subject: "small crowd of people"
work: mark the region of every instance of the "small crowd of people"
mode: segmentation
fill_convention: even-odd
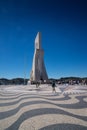
[[[55,90],[56,85],[55,81],[52,81],[51,84],[52,88],[52,92],[55,92],[56,94],[56,88]],[[36,88],[40,88],[39,87],[41,83],[40,82],[36,82]]]

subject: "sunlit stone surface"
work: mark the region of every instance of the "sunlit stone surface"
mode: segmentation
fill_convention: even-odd
[[[44,62],[43,55],[44,57],[44,52],[42,48],[41,47],[41,34],[39,31],[38,33],[35,40],[35,50],[34,54],[33,61],[32,69],[30,77],[30,81],[38,81],[43,80],[43,81],[48,79],[48,78],[45,67]]]

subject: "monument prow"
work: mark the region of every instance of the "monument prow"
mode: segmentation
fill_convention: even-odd
[[[32,72],[31,70],[30,81],[32,81],[37,82],[41,80],[44,81],[44,80],[47,81],[48,79],[47,73],[45,68],[44,61],[44,57],[43,59],[44,53],[44,52],[42,48],[41,47],[41,34],[42,33],[38,32],[36,37],[35,40],[35,50],[33,59]]]
[[[41,49],[41,34],[42,33],[38,32],[36,37],[35,40],[35,49]]]

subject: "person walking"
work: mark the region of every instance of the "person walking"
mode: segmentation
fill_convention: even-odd
[[[56,92],[55,86],[56,87],[55,81],[53,81],[52,84],[52,91],[55,92]]]

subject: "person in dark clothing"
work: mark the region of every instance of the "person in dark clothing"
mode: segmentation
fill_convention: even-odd
[[[53,92],[56,92],[55,88],[56,86],[55,81],[53,81],[52,84],[52,88]]]
[[[36,82],[36,88],[38,88],[40,84],[39,82]]]

